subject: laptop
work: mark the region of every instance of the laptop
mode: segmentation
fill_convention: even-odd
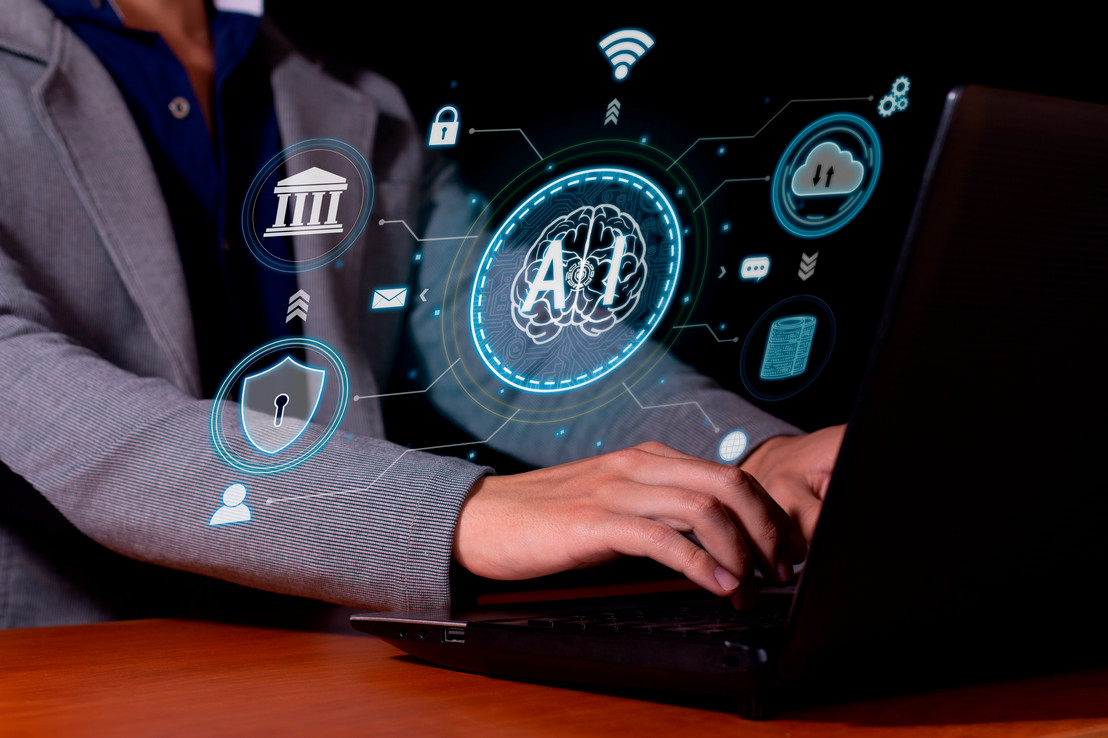
[[[472,672],[600,689],[613,688],[725,696],[745,718],[766,718],[797,705],[1104,664],[1108,653],[1102,598],[1108,552],[1102,541],[1108,520],[1108,484],[1104,481],[1106,389],[1102,358],[1108,320],[1108,106],[970,85],[949,92],[874,343],[805,567],[795,587],[767,589],[755,610],[743,614],[707,594],[691,592],[479,607],[456,611],[358,613],[351,625],[428,662]]]

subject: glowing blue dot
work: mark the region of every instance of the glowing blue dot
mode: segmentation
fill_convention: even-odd
[[[450,86],[452,89],[457,88],[458,84],[457,80],[453,80],[450,82]]]
[[[478,198],[477,196],[473,196],[470,200],[470,204],[474,206],[476,206],[478,202]]]
[[[682,299],[682,303],[684,304],[688,304],[691,300],[691,296],[689,295],[685,295]]]
[[[413,256],[413,261],[416,262],[421,262],[422,258],[422,252],[416,252]]]
[[[344,264],[343,260],[339,259],[341,260],[336,261],[334,266],[336,270],[342,269]]]
[[[506,389],[502,387],[498,390],[498,394],[503,395],[506,393]]]
[[[594,446],[597,448],[601,448],[603,444],[603,439],[599,439],[595,442]]]
[[[476,459],[477,455],[476,451],[472,450],[467,454],[467,460],[472,461]]]
[[[719,156],[723,156],[726,152],[726,146],[722,145],[720,145],[717,149],[717,155]]]
[[[658,384],[660,385],[664,385],[666,382],[667,381],[665,377],[663,377],[659,379]]]
[[[407,376],[408,380],[415,380],[418,375],[418,370],[414,368],[408,371]]]
[[[676,191],[676,196],[678,197],[682,197],[684,196],[686,191],[684,187],[678,187]]]
[[[721,224],[721,233],[728,233],[731,229],[731,223],[728,221]]]
[[[554,167],[554,164],[552,163],[548,163],[548,165],[546,167],[547,171],[553,171]]]
[[[565,428],[561,428],[554,433],[554,437],[558,438],[563,437],[566,435],[566,430]]]
[[[441,316],[441,312],[442,312],[440,308],[435,308],[433,311],[433,317],[437,317]]]
[[[641,144],[645,144],[649,142],[649,137],[645,134],[641,136],[639,140]]]
[[[721,332],[722,331],[726,330],[727,326],[728,325],[724,322],[719,324],[718,328]]]
[[[683,229],[684,236],[685,235],[689,235],[691,232],[691,228],[687,226]]]

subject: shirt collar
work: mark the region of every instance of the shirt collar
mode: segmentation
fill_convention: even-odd
[[[260,17],[264,11],[264,0],[213,0],[213,4],[216,10],[223,12],[235,12]]]

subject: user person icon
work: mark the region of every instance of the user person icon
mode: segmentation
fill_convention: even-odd
[[[223,505],[213,515],[209,522],[210,526],[249,521],[251,517],[251,513],[248,507],[244,502],[247,492],[245,486],[240,483],[234,483],[227,487],[222,495]]]

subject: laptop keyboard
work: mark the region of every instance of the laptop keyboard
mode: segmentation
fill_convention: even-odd
[[[785,612],[763,611],[738,611],[727,601],[644,607],[629,607],[589,613],[563,615],[528,619],[527,626],[570,631],[610,632],[629,632],[638,634],[697,639],[717,639],[724,640],[782,628],[788,619]]]

